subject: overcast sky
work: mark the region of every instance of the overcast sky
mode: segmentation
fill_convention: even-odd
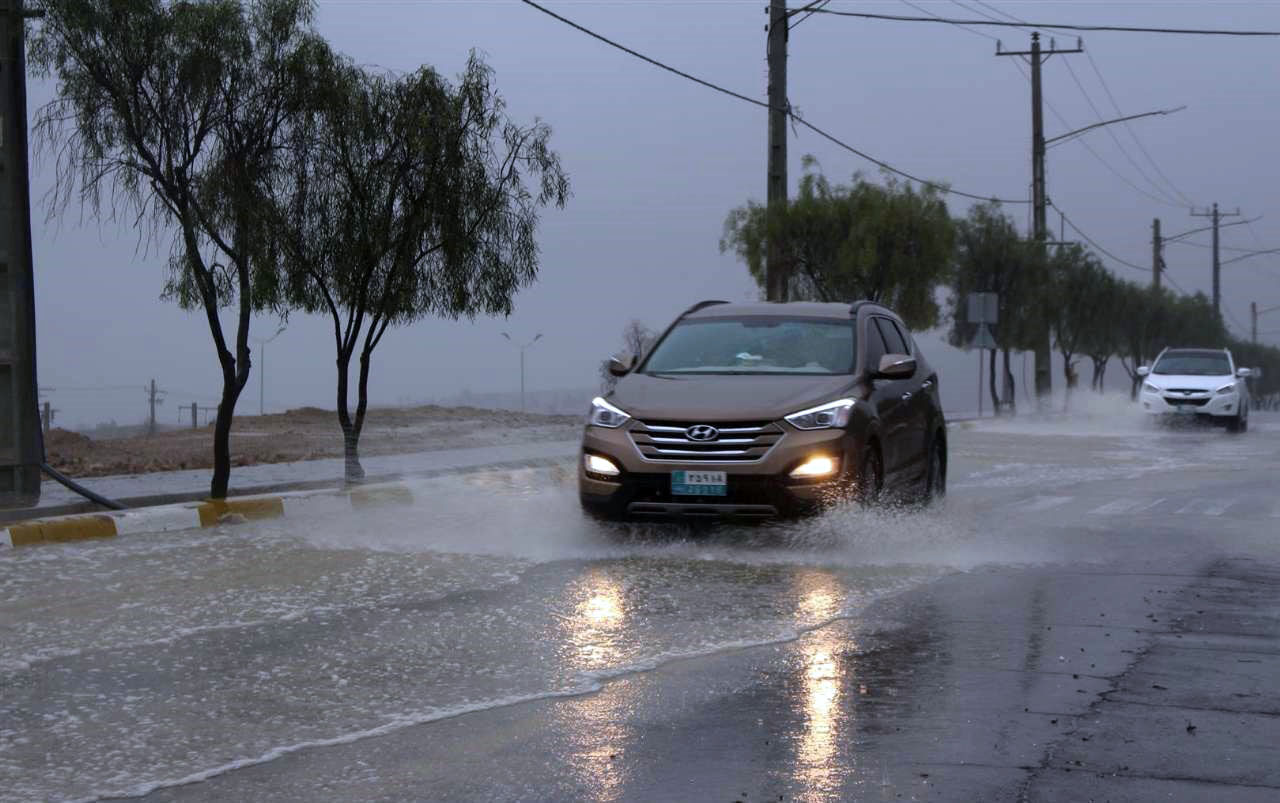
[[[617,347],[623,325],[633,317],[660,328],[685,306],[702,298],[748,299],[757,293],[743,265],[717,251],[723,221],[730,208],[764,196],[766,111],[653,68],[512,0],[320,0],[319,31],[358,63],[401,71],[427,64],[456,75],[473,47],[484,55],[516,121],[546,120],[573,184],[570,204],[543,215],[541,280],[519,296],[511,319],[424,323],[389,333],[375,354],[371,393],[374,403],[406,403],[471,391],[518,390],[518,353],[499,333],[544,338],[527,353],[530,389],[592,388],[598,361]],[[1280,247],[1278,40],[1089,33],[1083,54],[1054,57],[1044,67],[1045,99],[1067,122],[1045,109],[1047,137],[1099,120],[1067,68],[1074,72],[1105,119],[1117,116],[1091,60],[1125,114],[1186,105],[1186,111],[1130,124],[1157,169],[1121,125],[1097,131],[1049,150],[1047,194],[1083,231],[1113,254],[1141,266],[1151,264],[1151,219],[1161,217],[1166,236],[1199,226],[1180,194],[1202,208],[1215,202],[1261,221],[1222,230],[1224,247]],[[894,166],[985,196],[1029,197],[1030,88],[1014,57],[994,57],[996,42],[956,27],[817,16],[797,26],[790,37],[789,98],[806,119]],[[139,421],[145,412],[144,384],[152,378],[171,391],[162,416],[176,422],[178,404],[215,403],[219,386],[216,358],[204,320],[159,299],[166,271],[162,257],[139,249],[137,232],[116,223],[84,223],[76,213],[47,225],[39,208],[34,226],[40,379],[68,425]],[[753,97],[765,98],[765,0],[545,0],[549,8],[658,59]],[[926,12],[972,19],[991,7],[1040,22],[1280,29],[1280,4],[1273,2],[1028,2],[917,2]],[[266,353],[267,408],[333,404],[333,344],[326,320],[296,315]],[[1247,335],[1249,304],[1280,306],[1280,257],[1247,259],[1222,269],[1227,318],[1238,335]],[[794,189],[803,155],[816,155],[828,177],[842,181],[875,167],[801,129],[790,138],[790,178]],[[951,409],[972,409],[974,358],[923,337]],[[1189,245],[1166,247],[1170,280],[1188,291],[1210,291],[1210,250]],[[828,7],[918,15],[907,3],[835,0]],[[1027,32],[984,28],[1010,49],[1027,49]],[[1267,342],[1280,343],[1280,310],[1260,321]],[[255,373],[238,409],[257,413],[258,377]],[[37,200],[52,181],[48,164],[34,164]],[[50,83],[31,85],[32,111],[56,91]],[[1151,275],[1104,259],[1118,275],[1145,283]],[[255,336],[273,335],[279,324],[257,320]],[[1025,230],[1028,212],[1021,206],[1009,208]],[[953,197],[952,214],[963,215],[969,202]],[[1060,46],[1074,45],[1074,36],[1055,33]],[[1207,245],[1208,233],[1187,239]]]

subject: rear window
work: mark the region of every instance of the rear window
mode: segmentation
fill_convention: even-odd
[[[1231,374],[1230,364],[1225,353],[1219,352],[1170,352],[1161,357],[1152,368],[1152,373],[1164,375],[1182,375],[1219,376]]]
[[[652,351],[641,370],[649,374],[757,374],[834,375],[850,374],[854,371],[855,335],[852,321],[766,317],[687,320],[679,322]]]

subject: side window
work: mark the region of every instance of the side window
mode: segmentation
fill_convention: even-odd
[[[915,345],[913,339],[904,326],[895,321],[891,322],[893,327],[898,333],[904,343],[905,347],[902,353],[910,355],[914,355],[914,351]]]
[[[909,350],[902,336],[892,321],[884,318],[873,318],[882,337],[887,353],[900,354],[910,354]]]
[[[876,323],[879,319],[871,318],[867,322],[865,335],[866,339],[865,348],[866,370],[871,371],[877,371],[881,357],[887,353],[883,339]]]

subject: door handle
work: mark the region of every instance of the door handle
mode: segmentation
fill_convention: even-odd
[[[909,401],[912,397],[913,394],[908,392],[909,393],[905,393],[900,397],[904,401]]]
[[[922,389],[926,390],[932,387],[933,381],[927,380],[922,383]]]

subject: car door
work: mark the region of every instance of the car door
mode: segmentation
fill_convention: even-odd
[[[927,465],[927,438],[930,407],[929,389],[924,383],[928,380],[910,335],[898,322],[883,318],[879,320],[887,348],[893,353],[900,348],[901,352],[917,359],[917,370],[913,376],[903,381],[903,394],[907,405],[900,455],[903,468],[917,476]]]
[[[871,380],[872,390],[872,400],[881,423],[881,445],[886,482],[896,478],[903,469],[903,443],[909,422],[909,381],[900,379],[876,378]],[[880,322],[886,319],[873,315],[868,320],[864,336],[866,345],[865,355],[869,372],[873,376],[879,365],[881,357],[892,352],[886,342]]]

